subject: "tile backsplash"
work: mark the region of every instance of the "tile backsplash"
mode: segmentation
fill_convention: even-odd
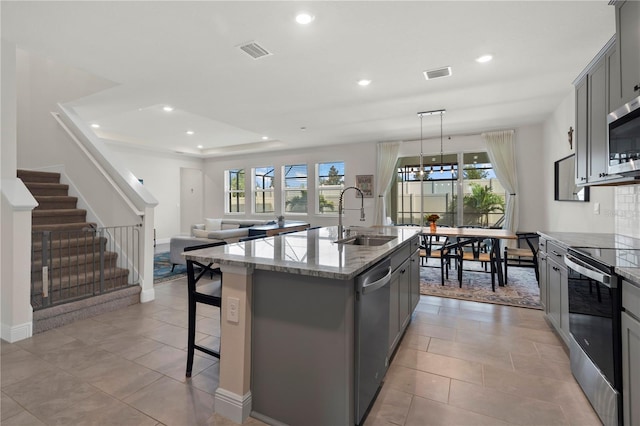
[[[621,186],[615,188],[615,233],[624,235],[640,239],[640,184],[635,185]]]

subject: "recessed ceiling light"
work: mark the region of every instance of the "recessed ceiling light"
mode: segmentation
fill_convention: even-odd
[[[203,145],[197,145],[198,150],[199,149],[202,149],[203,147]]]
[[[479,57],[475,60],[479,63],[485,63],[490,61],[493,59],[492,55],[484,55]]]
[[[163,110],[166,112],[170,112],[174,110],[174,108],[168,105],[167,105],[163,107]]]
[[[96,123],[90,125],[92,126],[90,127],[95,128],[100,128],[100,125]]]
[[[363,86],[368,86],[371,82],[371,80],[366,79],[362,79],[358,81],[358,85]]]
[[[306,25],[312,22],[315,18],[316,17],[307,13],[301,13],[296,16],[296,20],[299,24]]]
[[[189,135],[193,135],[194,133],[194,131],[190,130],[186,131],[186,134]]]
[[[270,138],[267,136],[262,136],[262,140],[267,140]]]

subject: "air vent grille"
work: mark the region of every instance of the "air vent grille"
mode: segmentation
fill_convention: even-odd
[[[258,59],[263,57],[272,55],[272,53],[268,51],[264,48],[255,42],[250,42],[237,46],[242,50],[254,59]]]
[[[429,80],[440,78],[447,77],[452,75],[452,70],[450,66],[441,68],[425,71],[423,73],[426,79]]]

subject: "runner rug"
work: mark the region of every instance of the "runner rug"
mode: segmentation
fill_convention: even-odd
[[[542,309],[539,297],[539,289],[533,268],[510,267],[508,271],[508,284],[504,287],[499,287],[496,280],[496,292],[491,291],[491,274],[483,271],[479,262],[469,262],[464,265],[462,287],[460,288],[455,268],[449,271],[449,279],[445,279],[445,285],[441,286],[441,276],[439,264],[439,260],[430,259],[426,266],[420,268],[421,281],[420,288],[421,294],[480,302],[538,309]]]
[[[172,272],[172,264],[170,261],[170,252],[163,252],[154,254],[154,284],[177,279],[187,275],[186,265],[176,265]]]

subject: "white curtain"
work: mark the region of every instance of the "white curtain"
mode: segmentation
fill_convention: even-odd
[[[377,144],[377,158],[376,181],[375,186],[376,190],[375,211],[375,225],[384,225],[385,221],[390,204],[388,195],[390,191],[391,183],[396,172],[396,165],[401,142],[382,142]]]
[[[507,192],[505,215],[505,221],[502,229],[508,229],[515,233],[518,228],[519,215],[518,186],[517,174],[515,157],[514,134],[514,130],[506,130],[484,133],[481,135],[486,145],[487,151],[496,176]]]

